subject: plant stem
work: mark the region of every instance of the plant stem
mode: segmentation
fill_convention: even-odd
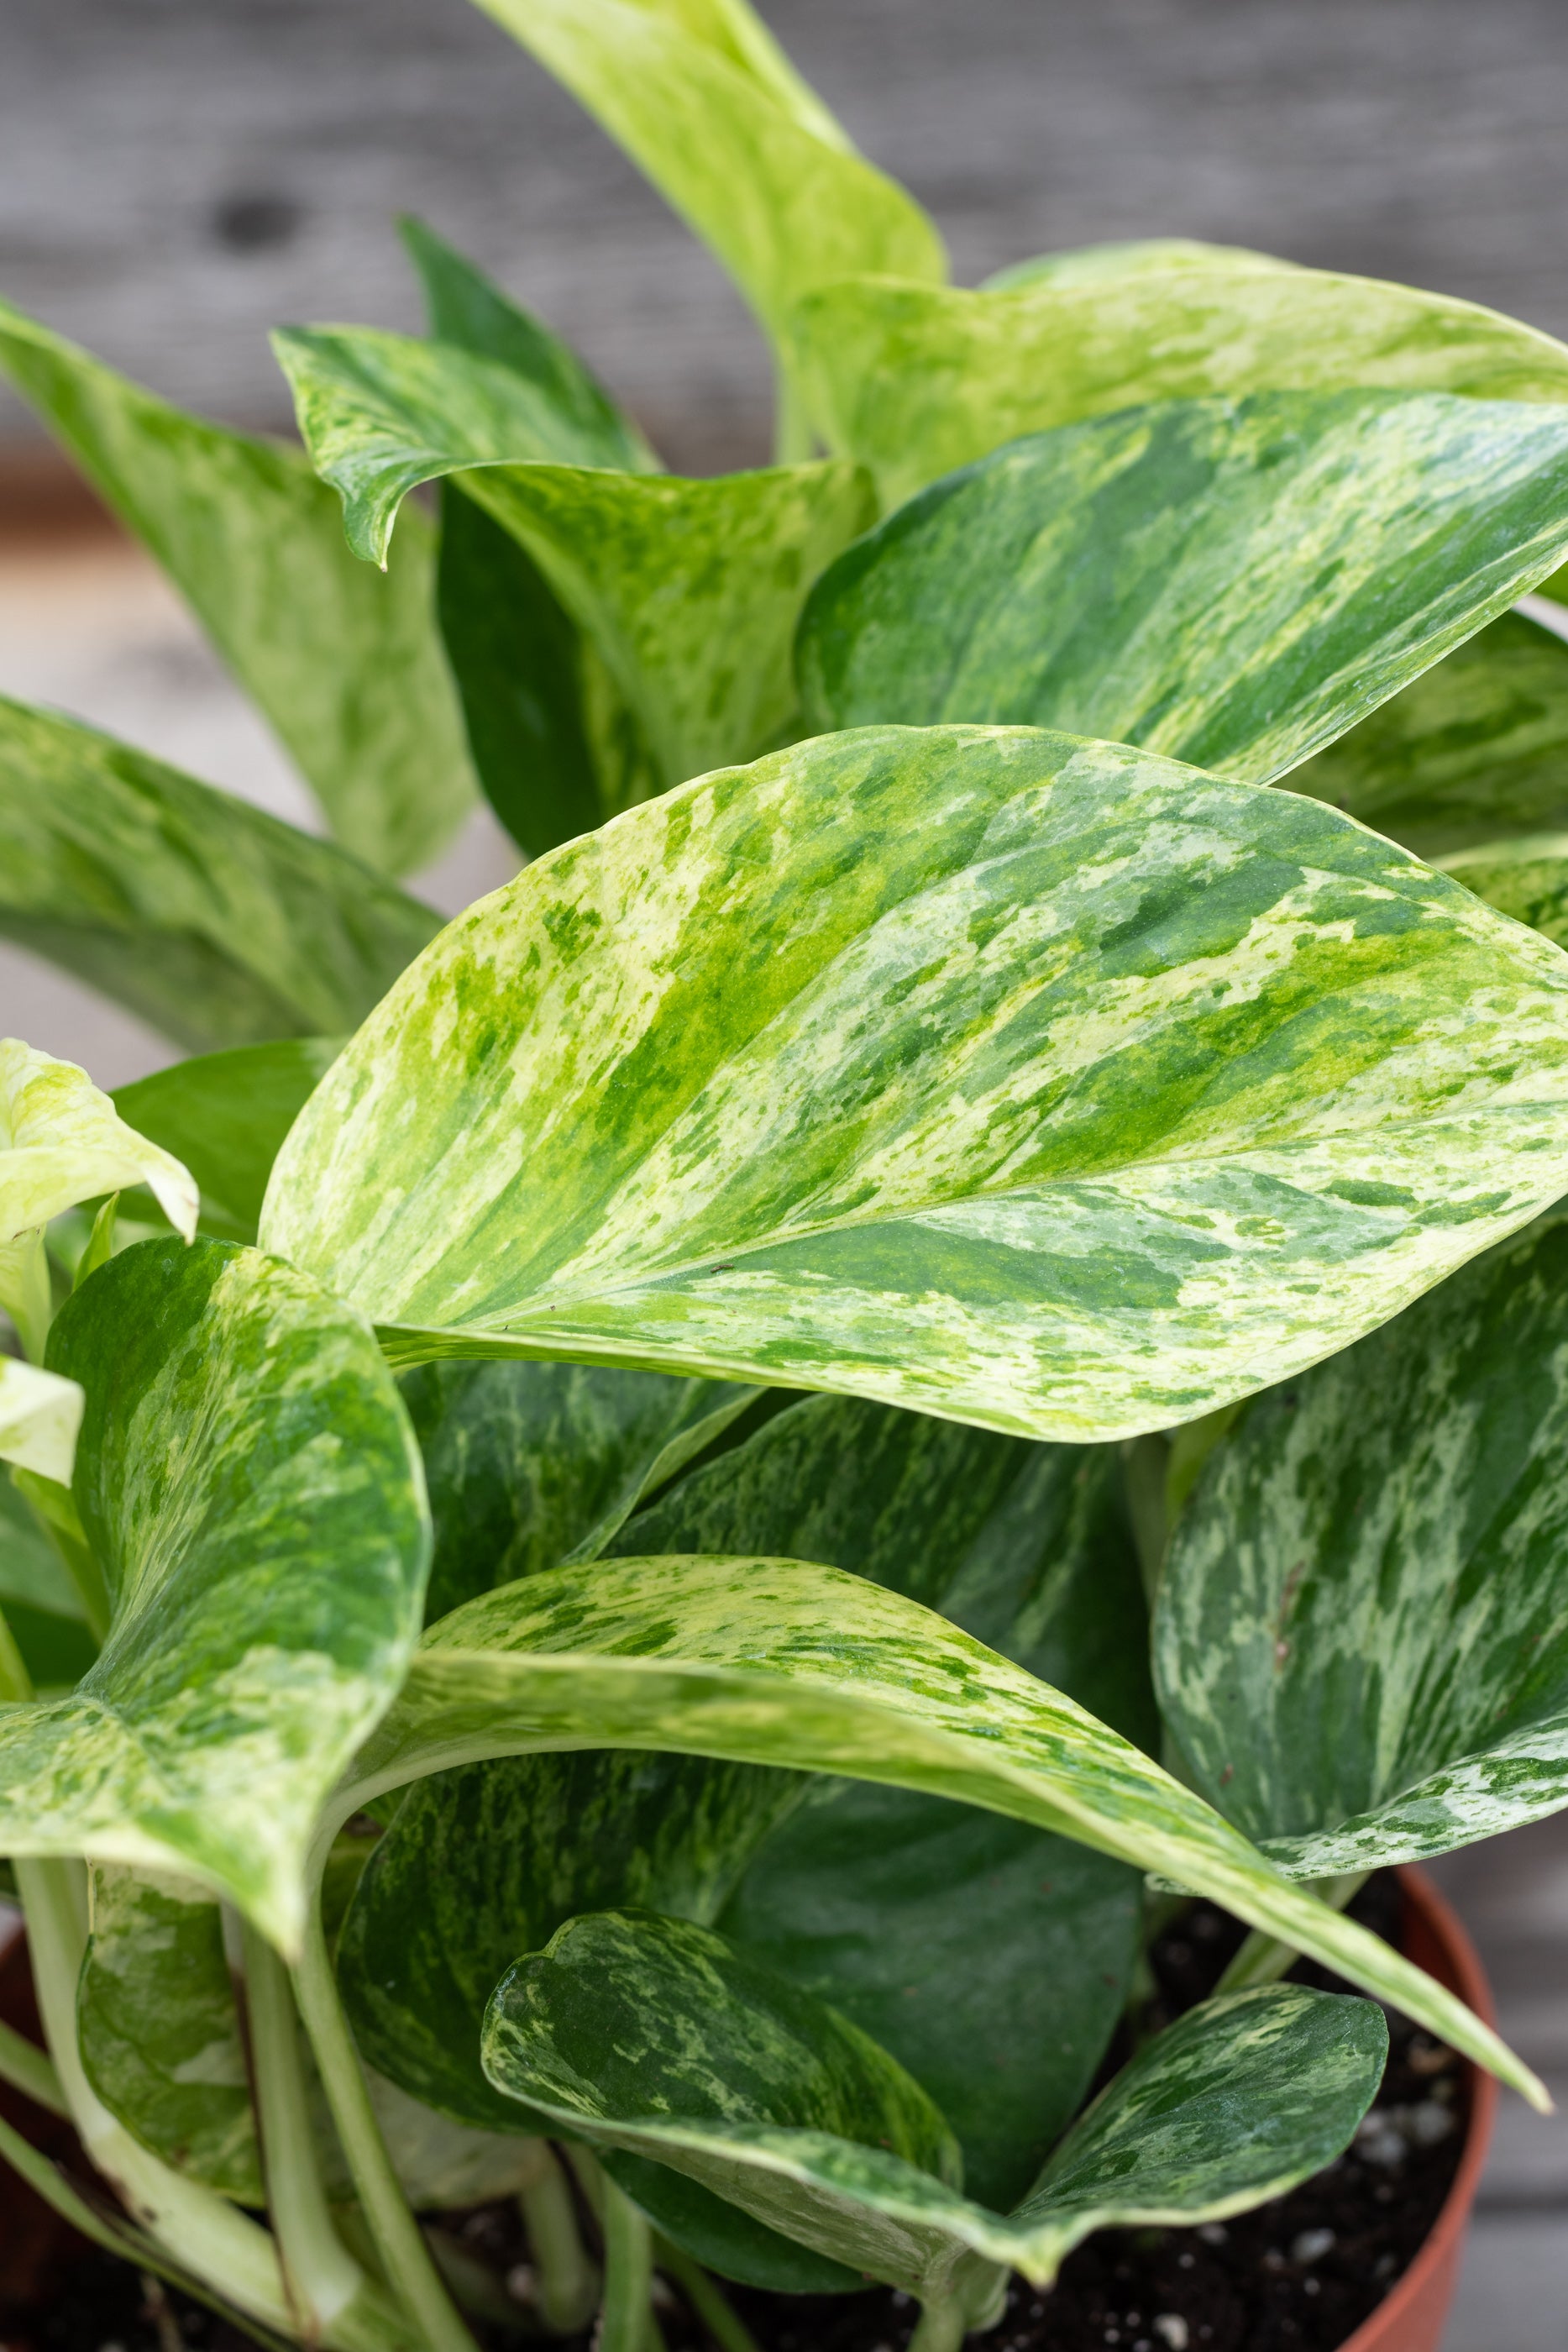
[[[693,2258],[661,2236],[654,2242],[655,2266],[677,2284],[696,2318],[723,2352],[760,2352],[756,2339],[710,2274]]]
[[[1146,1601],[1152,1610],[1159,1590],[1168,1535],[1166,1483],[1171,1442],[1162,1433],[1148,1433],[1123,1443],[1124,1484]]]
[[[919,2322],[909,2344],[909,2352],[959,2352],[968,2327],[967,2312],[962,2297],[950,2294],[940,2300],[923,2303]]]
[[[538,2309],[550,2331],[568,2336],[582,2330],[598,2306],[599,2284],[596,2271],[582,2244],[565,2173],[547,2142],[541,2139],[530,2144],[537,2152],[537,2167],[517,2192],[538,2282]]]
[[[310,2116],[294,2001],[287,1971],[274,1950],[246,1921],[241,1928],[254,2088],[266,2173],[268,2205],[290,2296],[297,2307],[301,2334],[312,2341],[359,2297],[375,2301],[369,2281],[336,2235],[323,2194]]]
[[[69,2110],[56,2069],[46,2053],[7,2024],[0,2021],[0,2076],[41,2107],[60,2116],[68,2116]]]
[[[1298,1948],[1259,1929],[1252,1929],[1215,1987],[1217,1995],[1267,1985],[1283,1978],[1299,1956]],[[1364,1885],[1370,1872],[1353,1872],[1312,1884],[1312,1890],[1336,1910],[1343,1910]]]
[[[70,1488],[34,1472],[14,1467],[12,1480],[42,1523],[50,1542],[76,1589],[93,1639],[101,1645],[109,1628],[112,1610],[102,1571],[88,1542]]]
[[[475,2352],[473,2340],[458,2315],[405,2198],[379,2126],[337,1992],[317,1901],[313,1906],[302,1957],[294,1977],[296,1993],[359,2200],[385,2274],[432,2352]]]
[[[4,1612],[0,1609],[0,1703],[21,1703],[30,1699],[34,1695],[30,1675]]]
[[[603,2221],[605,2252],[605,2277],[602,2315],[596,2352],[646,2352],[652,2311],[653,2248],[651,2225],[637,2207],[606,2177],[603,2182]]]

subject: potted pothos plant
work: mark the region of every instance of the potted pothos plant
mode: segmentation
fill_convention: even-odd
[[[1568,348],[1470,303],[1178,240],[1049,256],[961,290],[920,207],[863,160],[740,0],[486,0],[622,143],[737,278],[777,356],[778,463],[721,478],[677,479],[569,348],[421,224],[404,230],[430,304],[427,339],[335,325],[280,332],[303,451],[187,417],[13,309],[0,310],[0,364],[181,590],[315,791],[324,830],[308,835],[52,711],[0,704],[0,929],[148,1019],[189,1056],[115,1095],[19,1040],[0,1046],[1,1826],[48,2045],[0,2032],[0,2075],[73,2124],[99,2188],[3,2127],[7,2160],[90,2235],[276,2344],[443,2352],[528,2330],[638,2352],[662,2342],[956,2345],[1009,2315],[1009,2344],[1051,2343],[1061,2263],[1099,2231],[1225,2227],[1398,2125],[1381,2084],[1393,2009],[1439,2070],[1453,2053],[1542,2104],[1542,2088],[1470,2006],[1346,1908],[1366,1876],[1546,1813],[1568,1800],[1568,623],[1550,591],[1568,543]],[[448,925],[406,890],[484,793],[528,862]],[[1234,1921],[1236,1951],[1185,2004],[1155,1999],[1163,1937]],[[442,2214],[520,2210],[512,2288]],[[1197,2347],[1201,2321],[1130,2312],[1124,2339]]]

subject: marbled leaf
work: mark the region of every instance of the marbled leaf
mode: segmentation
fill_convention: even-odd
[[[1568,833],[1526,835],[1479,844],[1443,858],[1442,868],[1503,914],[1532,928],[1561,946],[1568,946]]]
[[[440,918],[338,849],[93,730],[0,697],[0,935],[52,960],[194,1051],[352,1029],[439,927]]]
[[[91,1932],[78,1993],[78,2029],[83,2067],[98,2097],[142,2145],[190,2176],[251,2207],[266,2204],[257,2135],[220,1908],[205,1887],[173,1874],[99,1864],[91,1872]]]
[[[82,1202],[123,1188],[147,1184],[171,1223],[189,1240],[195,1229],[199,1195],[194,1179],[178,1160],[131,1127],[81,1068],[9,1038],[0,1038],[0,1307],[9,1314],[26,1353],[37,1364],[42,1358],[52,1307],[44,1231],[50,1220]]]
[[[1262,269],[1292,270],[1299,266],[1254,250],[1177,236],[1099,242],[1086,247],[1047,252],[1003,268],[981,281],[980,291],[1011,291],[1048,285],[1054,289],[1089,285],[1103,286],[1132,278],[1167,277],[1193,269],[1249,275]]]
[[[1562,403],[1568,395],[1568,349],[1546,335],[1474,304],[1393,284],[1264,262],[1248,272],[1230,256],[1180,270],[987,292],[852,278],[806,298],[796,311],[792,331],[812,415],[831,447],[870,467],[887,509],[931,481],[1025,434],[1161,400],[1356,386],[1453,393],[1496,400]]]
[[[859,469],[834,462],[779,467],[699,480],[612,469],[582,459],[574,433],[542,431],[543,399],[508,368],[451,347],[361,330],[297,329],[273,338],[294,392],[301,433],[320,473],[341,492],[350,543],[369,561],[382,561],[402,501],[417,482],[447,475],[523,547],[583,635],[591,639],[636,724],[664,787],[721,761],[751,756],[785,734],[796,709],[789,646],[810,583],[871,519],[869,488]]]
[[[1568,408],[1386,392],[1345,391],[1170,403],[1031,436],[936,484],[847,551],[816,585],[801,618],[798,658],[803,704],[815,731],[880,722],[986,721],[1045,726],[1134,743],[1247,782],[1270,782],[1345,730],[1498,614],[1555,563],[1568,537]]]
[[[319,1809],[342,1767],[399,1685],[418,1627],[429,1539],[417,1454],[391,1377],[360,1318],[298,1272],[229,1244],[150,1241],[109,1260],[66,1305],[50,1332],[50,1365],[88,1394],[73,1486],[77,1507],[109,1586],[114,1615],[101,1655],[71,1697],[11,1707],[0,1720],[0,1849],[11,1854],[75,1853],[190,1874],[225,1894],[286,1948],[297,1941],[305,1910],[304,1864]]]
[[[413,1658],[401,1693],[347,1773],[319,1826],[318,1851],[355,1811],[413,1780],[494,1756],[620,1747],[841,1774],[976,1803],[1169,1875],[1375,1993],[1540,2100],[1536,2080],[1460,2002],[1364,1930],[1281,1877],[1203,1801],[1071,1701],[912,1601],[841,1571],[788,1560],[664,1557],[549,1570],[465,1606],[430,1630]]]
[[[120,1087],[110,1099],[127,1122],[182,1160],[200,1185],[200,1228],[218,1238],[254,1242],[265,1188],[277,1150],[303,1105],[340,1049],[338,1039],[298,1037],[194,1057]]]
[[[1568,1805],[1568,1216],[1559,1210],[1460,1273],[1386,1328],[1304,1377],[1255,1401],[1212,1457],[1175,1530],[1156,1614],[1155,1656],[1164,1707],[1183,1751],[1216,1803],[1292,1872],[1314,1877],[1440,1853]]]
[[[937,231],[909,194],[858,156],[840,125],[792,68],[746,0],[480,0],[480,5],[561,80],[630,154],[690,227],[714,249],[772,338],[781,364],[789,364],[787,322],[793,304],[810,289],[857,271],[890,272],[916,280],[943,278],[946,262]]]
[[[164,569],[314,790],[340,842],[383,871],[403,874],[430,863],[455,835],[476,795],[459,709],[440,646],[433,606],[434,543],[426,518],[414,517],[389,579],[369,577],[344,551],[331,499],[295,448],[211,425],[172,407],[8,305],[0,302],[0,368],[37,407],[103,498]]]
[[[1502,615],[1290,775],[1289,788],[1339,806],[1428,859],[1456,869],[1457,855],[1514,835],[1553,834],[1568,829],[1568,645],[1536,619],[1518,611]]]
[[[434,1538],[426,1612],[431,1620],[493,1588],[562,1562],[594,1558],[639,1503],[697,1455],[759,1397],[754,1387],[570,1364],[448,1361],[423,1366],[402,1378],[402,1391],[423,1454]]]
[[[1141,2051],[1062,2142],[1023,2205],[1006,2218],[963,2195],[961,2161],[939,2113],[871,2037],[716,1936],[685,1923],[628,1911],[581,1918],[564,1927],[545,1951],[521,1958],[498,1987],[486,2022],[484,2062],[496,2083],[595,2143],[656,2155],[787,2234],[927,2300],[951,2294],[970,2256],[1015,2268],[1048,2285],[1070,2248],[1099,2226],[1195,2221],[1236,2212],[1283,2192],[1343,2150],[1375,2092],[1386,2053],[1387,2028],[1377,2006],[1290,1986],[1238,1995],[1197,2010]]]
[[[1555,1196],[1568,1116],[1568,967],[1559,951],[1317,802],[1218,780],[1128,748],[1019,730],[862,730],[696,782],[546,857],[452,925],[350,1045],[311,1098],[274,1167],[262,1236],[371,1315],[399,1361],[460,1353],[612,1361],[854,1392],[1024,1434],[1080,1440],[1166,1425],[1283,1376],[1372,1327]]]

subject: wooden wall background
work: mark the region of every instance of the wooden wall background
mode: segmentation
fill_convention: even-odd
[[[596,131],[497,27],[461,0],[5,0],[0,14],[0,290],[172,394],[239,422],[281,423],[287,412],[263,340],[268,323],[305,316],[413,326],[414,306],[389,223],[398,209],[421,210],[577,341],[680,464],[709,467],[751,457],[765,446],[766,378],[751,335],[717,273]],[[1226,239],[1473,296],[1568,333],[1568,9],[1562,0],[762,0],[774,26],[873,156],[910,183],[940,220],[965,279],[1048,246],[1162,231]],[[26,436],[24,412],[0,404],[0,442]]]

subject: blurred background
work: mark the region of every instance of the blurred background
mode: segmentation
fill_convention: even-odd
[[[392,225],[398,211],[419,212],[576,343],[677,468],[714,472],[767,457],[769,381],[759,343],[727,282],[591,123],[490,21],[460,0],[5,0],[0,26],[0,292],[169,396],[237,425],[288,429],[288,404],[265,341],[271,323],[333,319],[413,330],[421,321]],[[1104,239],[1171,233],[1250,245],[1306,263],[1406,280],[1483,301],[1568,337],[1568,16],[1563,0],[761,0],[764,15],[869,154],[912,187],[943,227],[961,281],[1036,251]],[[155,573],[107,524],[9,395],[0,392],[0,690],[62,708],[307,823],[306,796]],[[1507,2101],[1448,2352],[1568,2352],[1568,2131]],[[1443,1865],[1492,1967],[1510,2037],[1568,2099],[1568,1836],[1560,1820]],[[173,1057],[162,1040],[19,952],[0,947],[0,1029],[73,1057],[111,1086]],[[514,856],[483,816],[439,871],[414,885],[449,908],[505,877]]]

